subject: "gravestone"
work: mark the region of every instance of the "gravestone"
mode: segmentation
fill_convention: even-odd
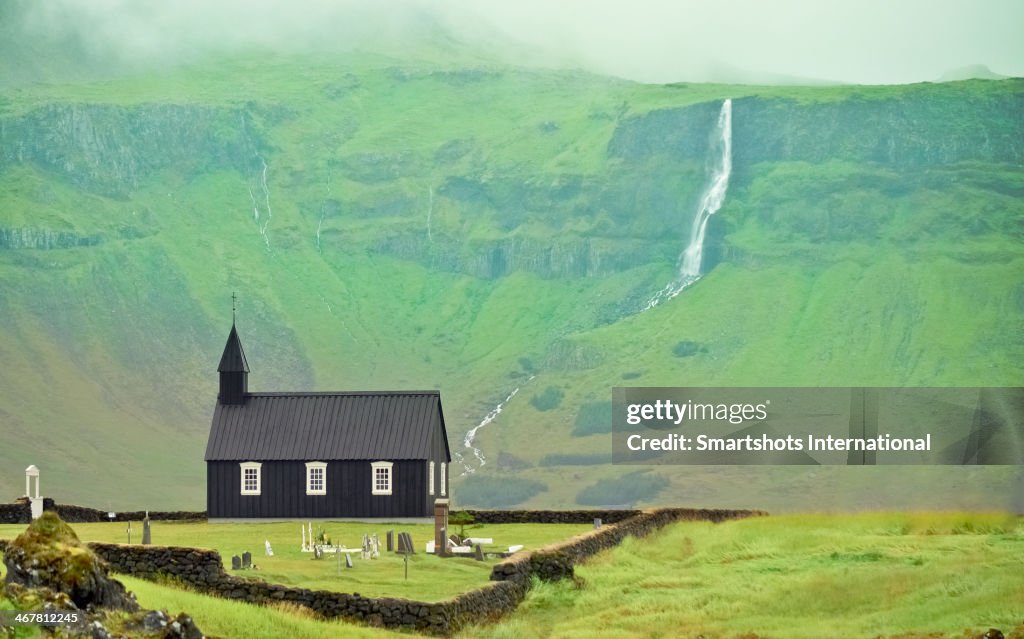
[[[269,540],[265,540],[265,552],[266,556],[273,556],[273,550],[271,544]]]
[[[149,516],[146,510],[146,515],[143,521],[143,532],[142,545],[151,545],[151,524]]]
[[[594,518],[593,523],[594,530],[595,529],[600,529],[602,525],[602,519],[600,518]]]
[[[233,555],[231,559],[232,566],[232,570],[241,570],[241,558],[237,555]]]
[[[251,553],[247,551],[242,554],[242,568],[247,569],[251,568]]]
[[[401,532],[398,536],[398,548],[397,552],[404,555],[415,554],[410,534],[406,532]]]
[[[477,543],[474,548],[474,558],[478,561],[484,561],[484,557],[481,545]]]
[[[387,552],[394,552],[394,530],[388,530],[386,534],[386,548]]]
[[[379,546],[380,546],[378,533],[374,533],[371,539],[370,552],[371,550],[371,558],[379,558],[380,556]]]
[[[345,558],[346,568],[350,568],[349,569],[353,568],[353,562],[350,553],[343,553],[345,554]]]
[[[318,545],[314,545],[313,550],[314,559],[319,560],[323,558],[323,552],[322,547]]]

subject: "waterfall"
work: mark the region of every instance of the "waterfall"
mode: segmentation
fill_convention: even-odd
[[[322,225],[326,215],[326,204],[331,195],[331,178],[332,174],[329,169],[327,176],[326,193],[325,199],[320,208],[320,215],[318,224],[315,235],[317,250],[322,255],[321,236]]]
[[[431,222],[432,213],[433,207],[433,192],[432,187],[428,187],[429,200],[427,216],[426,221],[426,226],[427,236],[428,242],[432,243]]]
[[[486,414],[480,423],[466,433],[463,444],[476,460],[477,466],[474,468],[467,463],[465,456],[459,452],[453,452],[453,458],[463,465],[464,470],[459,476],[472,474],[484,466],[487,462],[480,448],[475,445],[475,440],[477,432],[495,420],[501,413],[505,407],[520,391],[520,387],[516,387],[502,402],[498,403],[496,407]],[[527,384],[534,379],[536,375],[532,375],[526,380]]]
[[[717,120],[716,133],[710,151],[710,156],[713,162],[710,178],[692,222],[689,241],[679,258],[679,268],[676,278],[649,300],[643,310],[651,309],[663,300],[673,298],[685,289],[700,279],[705,237],[709,219],[720,209],[725,199],[732,169],[732,99],[726,99],[723,103]]]
[[[262,171],[256,176],[250,178],[247,186],[253,209],[253,219],[256,224],[258,232],[264,241],[268,250],[270,249],[270,243],[267,229],[272,218],[272,212],[269,195],[270,196],[267,178],[268,166],[264,158],[260,154],[255,155],[261,160],[262,166]],[[262,189],[266,212],[266,217],[261,221],[261,208],[253,191],[253,182],[255,181],[258,189]]]
[[[261,155],[257,155],[261,161],[262,165],[261,181],[260,185],[264,194],[267,217],[260,228],[260,232],[269,250],[270,247],[269,238],[267,234],[267,228],[272,218],[272,211],[269,196],[270,195],[267,180],[267,176],[268,166],[265,160]]]

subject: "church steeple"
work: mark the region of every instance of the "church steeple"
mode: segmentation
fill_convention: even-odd
[[[218,399],[221,404],[244,404],[247,393],[247,378],[249,370],[245,356],[234,322],[233,323],[218,368],[220,379],[220,390]]]

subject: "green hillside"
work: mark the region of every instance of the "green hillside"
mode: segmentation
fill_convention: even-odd
[[[636,84],[580,72],[531,70],[439,53],[426,62],[362,52],[313,56],[256,53],[163,70],[33,83],[8,68],[0,106],[0,497],[17,497],[29,462],[43,469],[43,492],[63,502],[115,508],[203,508],[205,496],[202,456],[216,393],[216,365],[230,325],[231,292],[240,295],[238,322],[255,390],[441,389],[452,443],[476,473],[453,481],[456,502],[570,507],[602,479],[607,503],[676,503],[785,509],[913,505],[1004,507],[1011,469],[681,468],[640,472],[609,464],[610,440],[598,421],[614,385],[893,385],[926,386],[1017,385],[1024,371],[1024,80],[973,81],[888,87],[775,87]],[[704,278],[680,296],[640,313],[646,302],[672,278],[706,179],[709,141],[723,98],[733,98],[734,171],[724,207],[711,219]],[[517,388],[499,417],[476,434],[485,465],[461,445],[465,434]],[[680,341],[700,345],[692,356],[680,356]]]

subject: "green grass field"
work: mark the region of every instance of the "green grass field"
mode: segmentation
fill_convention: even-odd
[[[576,567],[577,582],[537,583],[519,610],[497,623],[471,627],[460,633],[459,639],[581,639],[599,636],[638,639],[678,637],[786,639],[839,638],[964,639],[995,626],[1014,639],[1024,636],[1024,519],[1006,514],[920,512],[849,515],[814,514],[766,517],[715,524],[689,522],[672,525],[644,539],[629,538],[620,546]],[[202,630],[213,636],[245,636],[273,639],[291,637],[387,637],[396,633],[313,619],[299,608],[270,608],[207,597],[196,593],[131,578],[123,579],[145,607],[189,612]]]
[[[644,540],[629,538],[619,547],[577,567],[579,581],[538,585],[517,612],[497,625],[474,627],[461,634],[464,639],[582,638],[600,636],[635,638],[681,637],[786,639],[891,637],[914,638],[964,638],[996,626],[1009,636],[1024,636],[1024,519],[998,514],[896,513],[853,515],[800,515],[747,519],[720,524],[684,523],[671,526]]]

